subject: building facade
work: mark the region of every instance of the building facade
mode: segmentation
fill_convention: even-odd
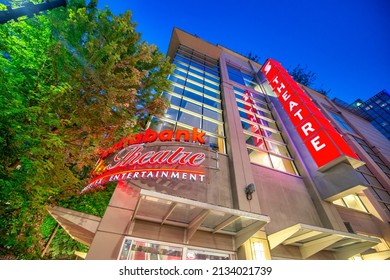
[[[390,139],[390,126],[389,122],[390,114],[390,94],[386,90],[382,90],[382,91],[373,96],[365,101],[358,99],[351,104],[347,104],[339,99],[334,99],[335,103],[344,108],[358,114],[366,117],[389,141]]]
[[[172,34],[168,54],[176,68],[174,74],[167,78],[173,82],[171,91],[162,93],[171,103],[163,117],[152,119],[149,129],[142,135],[143,142],[132,143],[126,149],[121,146],[109,168],[134,164],[130,171],[122,169],[104,176],[119,182],[104,215],[100,218],[57,207],[51,209],[50,213],[76,239],[91,247],[85,259],[243,259],[252,260],[275,259],[390,259],[390,148],[389,141],[365,119],[351,113],[312,89],[296,84],[279,63],[269,59],[262,65],[219,45],[213,45],[197,37],[175,28]],[[90,186],[102,182],[99,176]]]

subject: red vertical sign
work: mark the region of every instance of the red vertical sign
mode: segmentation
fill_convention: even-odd
[[[245,109],[251,113],[247,113],[247,117],[249,121],[256,123],[259,123],[257,118],[255,114],[256,114],[255,108],[253,107],[254,103],[251,96],[249,91],[247,90],[246,90],[243,95],[243,100],[252,105],[243,104],[245,105]],[[265,149],[264,145],[264,141],[262,137],[254,137],[255,146],[260,148]],[[251,123],[251,128],[252,132],[264,136],[264,134],[262,130],[259,126],[260,125],[252,125]]]
[[[356,155],[341,136],[330,123],[330,122],[316,106],[314,103],[281,65],[280,63],[272,59],[268,59],[261,70],[265,76],[282,105],[308,150],[319,168],[335,160],[341,156],[348,156],[358,160]]]

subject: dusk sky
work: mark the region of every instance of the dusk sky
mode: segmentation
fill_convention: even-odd
[[[157,46],[162,52],[166,53],[173,28],[177,27],[189,33],[194,34],[213,44],[220,44],[241,54],[253,53],[260,57],[259,62],[264,63],[267,58],[271,57],[279,61],[286,68],[293,68],[299,64],[318,75],[313,88],[330,89],[329,98],[337,97],[349,103],[359,98],[365,100],[383,89],[390,90],[390,0],[313,0],[293,1],[286,0],[272,1],[257,0],[223,1],[202,0],[192,1],[173,0],[167,1],[145,1],[140,0],[122,1],[99,0],[99,7],[107,5],[116,15],[130,9],[133,14],[133,20],[137,22],[137,31],[142,33],[142,39]]]

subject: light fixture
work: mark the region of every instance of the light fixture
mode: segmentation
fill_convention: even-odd
[[[252,200],[252,195],[254,191],[255,193],[255,187],[253,183],[250,183],[249,185],[245,187],[245,191],[246,197],[248,200]]]

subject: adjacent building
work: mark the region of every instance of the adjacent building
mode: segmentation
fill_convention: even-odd
[[[174,74],[168,77],[172,82],[172,90],[162,93],[171,103],[163,117],[152,119],[149,129],[132,139],[124,140],[111,149],[98,165],[95,178],[86,188],[91,188],[108,181],[119,182],[103,217],[96,217],[58,207],[52,208],[50,212],[72,237],[91,247],[85,259],[208,259],[217,260],[240,259],[252,260],[275,259],[318,259],[322,260],[347,259],[390,259],[390,142],[369,121],[347,110],[315,91],[294,82],[280,63],[272,59],[260,64],[222,46],[211,44],[176,27],[172,34],[168,54],[176,68]]]
[[[383,90],[378,93],[365,101],[358,99],[352,103],[348,104],[339,99],[335,98],[333,101],[340,106],[354,113],[366,118],[368,120],[390,141],[390,126],[389,122],[390,116],[390,95],[387,90]]]

